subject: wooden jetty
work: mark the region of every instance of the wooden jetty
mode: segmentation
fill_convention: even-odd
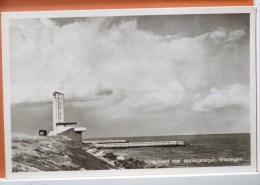
[[[110,149],[119,148],[117,149],[124,148],[128,148],[145,147],[162,147],[179,146],[188,146],[189,144],[188,142],[184,141],[156,141],[152,142],[139,142],[121,143],[106,143],[102,144],[98,143],[94,143],[92,146],[96,148],[105,148]]]
[[[115,143],[127,143],[130,141],[124,140],[86,140],[81,143],[86,144],[100,144]]]

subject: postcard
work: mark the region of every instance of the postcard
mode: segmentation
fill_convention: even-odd
[[[197,8],[106,10],[38,12],[8,12],[3,14],[2,26],[3,34],[4,117],[5,121],[7,178],[26,178],[82,176],[151,175],[215,172],[249,172],[256,171],[256,76],[255,43],[255,9],[248,7],[232,7],[228,8]]]

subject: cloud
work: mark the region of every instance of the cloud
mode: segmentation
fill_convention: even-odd
[[[112,107],[116,107],[119,104],[125,99],[125,95],[124,92],[120,91],[121,90],[115,91],[109,90],[105,89],[107,90],[102,91],[104,90],[98,91],[102,94],[97,93],[87,97],[78,99],[72,99],[68,101],[66,101],[67,106],[75,108],[79,108],[85,111],[86,112],[96,112],[103,111]]]
[[[227,42],[232,42],[240,40],[242,38],[247,35],[245,28],[236,30],[227,30],[222,28],[222,29],[217,30],[207,34],[209,39],[212,40],[216,43]]]
[[[194,79],[187,79],[185,82],[185,86],[190,89],[195,89],[207,86],[208,85],[208,81],[204,80]]]
[[[133,111],[142,112],[155,112],[159,111],[159,112],[169,108],[177,107],[178,106],[182,103],[184,95],[184,89],[182,85],[178,82],[176,81],[172,81],[166,86],[161,86],[153,85],[146,88],[148,89],[140,94],[138,94],[132,95],[128,100],[124,102],[124,107],[126,107]]]
[[[249,88],[240,84],[234,84],[224,89],[211,88],[209,93],[206,97],[201,99],[193,104],[192,109],[197,112],[204,112],[213,111],[220,108],[224,108],[230,106],[236,105],[244,108],[248,108],[249,106]]]
[[[88,107],[103,107],[120,106],[123,101],[125,107],[133,111],[160,111],[176,107],[187,106],[183,102],[191,94],[196,94],[198,89],[205,87],[213,81],[208,78],[208,68],[209,64],[217,71],[223,69],[222,58],[229,58],[222,54],[223,47],[219,45],[217,54],[215,46],[209,45],[208,40],[219,41],[223,39],[230,42],[238,40],[246,34],[244,30],[218,30],[191,37],[184,37],[177,35],[160,36],[152,32],[139,29],[138,19],[124,20],[114,23],[112,18],[90,18],[83,21],[77,21],[60,26],[53,21],[46,19],[13,20],[10,25],[11,55],[11,89],[11,103],[37,102],[51,101],[51,93],[58,90],[65,94],[65,99],[69,101],[75,100],[75,106]],[[235,74],[233,79],[229,79],[222,83],[234,82],[237,77]],[[206,55],[210,52],[214,52],[218,56]],[[236,56],[232,49],[228,54]],[[235,50],[243,54],[245,50]]]
[[[247,35],[247,34],[245,30],[246,29],[237,29],[239,30],[234,30],[229,33],[229,36],[227,40],[230,41],[236,41]]]
[[[225,41],[228,36],[228,33],[226,31],[222,30],[218,30],[216,31],[215,31],[209,34],[209,38],[216,42],[217,43]]]
[[[20,112],[20,116],[12,115],[14,126],[22,122],[33,125],[38,124],[40,129],[45,123],[51,123],[51,108],[52,92],[57,91],[63,92],[65,96],[66,119],[77,120],[91,130],[92,136],[123,135],[131,135],[128,128],[132,129],[133,135],[147,135],[213,133],[248,131],[248,111],[244,111],[249,105],[249,49],[249,34],[244,22],[235,21],[226,26],[230,22],[229,18],[223,26],[222,21],[214,22],[212,18],[220,15],[203,16],[207,21],[207,26],[194,26],[191,32],[186,30],[190,28],[190,22],[194,20],[194,15],[190,15],[187,23],[187,16],[177,16],[180,20],[171,24],[175,16],[161,16],[159,20],[161,27],[151,16],[148,22],[145,16],[128,17],[82,18],[72,19],[68,18],[46,19],[19,19],[10,21],[10,50],[11,100],[14,113]],[[39,105],[47,105],[43,111],[37,111],[36,115],[24,108],[25,104],[31,110],[41,110],[34,108]],[[234,107],[243,107],[236,111],[219,111],[220,109],[233,110]],[[195,25],[202,25],[199,19]],[[23,114],[27,115],[25,120]],[[229,123],[229,128],[225,125]]]
[[[98,96],[108,96],[113,95],[113,91],[110,89],[103,89],[99,90],[96,94]]]

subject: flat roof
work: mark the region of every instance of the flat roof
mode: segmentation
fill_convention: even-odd
[[[56,123],[56,125],[70,125],[77,124],[77,122],[63,122],[59,123]]]
[[[58,94],[65,95],[63,93],[56,91],[51,95],[56,96],[54,95]]]

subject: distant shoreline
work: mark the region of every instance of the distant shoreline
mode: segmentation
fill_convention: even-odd
[[[220,134],[222,133],[214,134],[184,134],[176,135],[178,134],[170,135],[165,135],[157,136],[159,135],[154,136],[150,135],[146,136],[120,136],[104,137],[83,137],[83,140],[95,140],[116,139],[132,138],[136,138],[153,137],[153,138],[160,137],[170,137],[174,136],[178,137],[189,136],[199,136],[216,135],[240,135],[249,134],[250,136],[250,133],[248,132],[244,133],[226,133]]]

